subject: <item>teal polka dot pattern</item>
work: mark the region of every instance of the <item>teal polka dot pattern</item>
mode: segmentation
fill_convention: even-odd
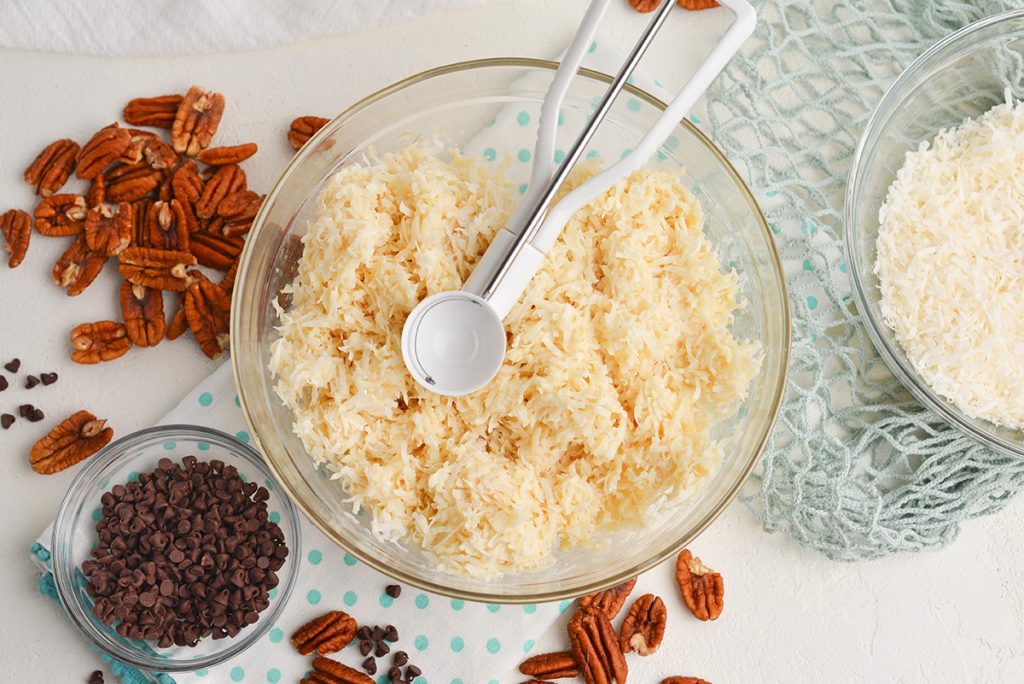
[[[501,607],[500,605],[491,603],[487,603],[487,610],[492,613],[496,613],[500,611]]]
[[[276,511],[272,511],[268,516],[269,521],[276,524],[280,523],[281,518],[280,513]]]
[[[458,653],[462,651],[465,645],[464,640],[460,637],[456,636],[451,639],[450,644],[451,649],[453,652]]]
[[[640,112],[642,105],[639,99],[634,98],[628,99],[627,106],[628,110],[632,112]]]
[[[213,401],[213,395],[209,392],[203,392],[198,398],[198,403],[203,407],[208,407],[212,405]]]
[[[517,153],[517,157],[520,162],[527,163],[532,159],[532,155],[531,151],[525,148],[521,148]]]
[[[210,444],[206,442],[200,441],[196,444],[198,449],[202,451],[206,451],[210,449]]]
[[[625,148],[622,152],[620,156],[621,159],[623,159],[629,155],[632,151],[632,148]]]
[[[674,136],[670,136],[665,142],[666,147],[670,149],[676,149],[679,145],[679,140]]]
[[[307,554],[307,558],[308,562],[312,565],[318,565],[322,561],[323,555],[321,551],[317,549],[313,549]]]
[[[346,552],[343,557],[343,561],[345,565],[350,566],[355,566],[358,562],[356,558],[350,554]]]
[[[277,684],[281,679],[281,672],[276,668],[271,668],[267,673],[267,681],[271,684]]]
[[[553,159],[556,164],[560,164],[565,160],[566,154],[564,150],[559,149],[554,152]]]
[[[200,677],[205,677],[209,674],[209,670],[205,668],[196,671],[195,674]]]
[[[559,607],[559,611],[560,613],[564,613],[568,608],[571,604],[571,600],[564,600],[560,603]]]
[[[452,599],[450,602],[451,608],[456,611],[460,611],[464,608],[465,604],[464,600],[458,599]]]
[[[528,112],[524,111],[520,111],[517,115],[516,119],[517,123],[521,126],[525,126],[529,124],[531,118]]]
[[[429,597],[425,594],[422,593],[416,596],[415,603],[416,607],[420,609],[426,609],[429,604]]]
[[[311,589],[307,594],[307,601],[312,605],[316,605],[320,603],[322,597],[320,591],[316,589]]]
[[[277,643],[281,642],[284,636],[283,630],[279,628],[275,627],[268,631],[268,636],[269,640],[273,643]]]
[[[272,600],[277,597],[278,592],[278,588],[276,587],[275,587],[268,592],[268,597]]]
[[[172,441],[168,441],[170,442],[165,442],[163,445],[164,450],[168,451],[172,451],[177,448],[176,447],[176,443]]]
[[[91,516],[93,521],[98,522],[102,517],[102,513],[101,509],[97,506],[92,512]]]
[[[525,641],[523,645],[523,649],[524,653],[528,653],[536,644],[535,640],[530,639]]]
[[[484,158],[488,161],[493,161],[497,158],[497,153],[495,149],[489,147],[484,150],[483,154]]]
[[[379,597],[379,602],[382,607],[386,608],[390,608],[394,603],[394,599],[386,593],[382,593]]]
[[[846,272],[847,274],[847,265],[845,262],[841,262],[838,267],[840,272],[845,274]]]
[[[267,479],[268,480],[265,480],[264,484],[268,491],[273,491],[275,487],[273,482],[271,480]]]
[[[528,188],[528,184],[524,183],[519,186],[518,191],[518,192],[520,196],[525,195],[526,192]]]
[[[235,666],[230,672],[230,677],[233,682],[240,682],[244,680],[245,676],[244,669],[239,666]]]
[[[527,614],[532,614],[536,613],[537,609],[537,604],[526,604],[522,606],[523,611]]]
[[[808,271],[813,271],[813,266],[810,260],[806,258],[803,262],[803,270]]]
[[[425,651],[429,645],[429,641],[427,637],[423,635],[418,635],[414,640],[414,646],[417,650],[421,651]]]
[[[131,471],[126,479],[130,482],[134,482],[138,481],[139,477],[139,472],[137,471]]]
[[[588,49],[588,53],[592,53],[596,51],[598,46],[596,41],[592,41],[592,42]]]
[[[565,121],[565,117],[564,113],[560,112],[559,113],[557,123],[558,127],[564,125]]]
[[[499,639],[492,638],[487,641],[486,646],[487,651],[492,654],[498,653],[501,649],[501,645]]]
[[[456,678],[452,680],[450,684],[463,684],[463,680],[459,679],[460,678]]]
[[[809,310],[813,310],[817,308],[818,304],[818,300],[815,296],[811,295],[806,298],[807,306]]]
[[[586,153],[586,157],[592,159],[596,158],[600,156],[600,153],[596,150],[591,150]]]
[[[238,395],[236,394],[234,398],[234,404],[236,407],[240,407],[240,399]]]
[[[250,442],[250,434],[246,431],[243,430],[236,433],[236,438],[240,441],[247,444]]]
[[[343,601],[345,605],[350,607],[355,605],[358,601],[358,597],[356,593],[352,591],[347,591],[343,597]]]

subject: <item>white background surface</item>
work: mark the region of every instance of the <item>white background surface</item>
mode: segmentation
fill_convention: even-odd
[[[958,542],[948,550],[856,565],[837,565],[803,550],[784,537],[767,535],[738,503],[693,545],[697,553],[726,577],[726,608],[721,620],[706,625],[691,618],[682,605],[668,565],[643,576],[637,590],[662,594],[670,611],[667,638],[660,652],[647,659],[632,658],[630,683],[655,684],[670,674],[699,675],[717,684],[749,682],[1024,682],[1024,505],[1019,500],[1000,516],[969,523]],[[256,140],[261,153],[246,165],[251,187],[266,191],[291,152],[283,137],[289,121],[298,114],[331,115],[382,86],[421,70],[454,61],[489,56],[552,56],[566,44],[584,7],[584,0],[537,0],[495,5],[439,15],[366,33],[320,39],[292,47],[231,55],[119,60],[0,50],[0,209],[34,206],[30,190],[20,182],[21,171],[44,144],[58,137],[84,138],[116,117],[129,98],[181,90],[195,82],[224,92],[229,102],[217,140],[223,144]],[[0,363],[19,355],[25,372],[59,371],[60,383],[25,392],[18,381],[0,396],[0,412],[15,413],[18,403],[33,402],[48,414],[45,423],[18,422],[0,437],[6,536],[0,542],[0,682],[83,682],[99,662],[55,608],[34,589],[37,575],[27,556],[28,545],[51,518],[76,469],[45,478],[32,472],[26,459],[29,446],[56,420],[82,407],[108,418],[119,435],[150,425],[214,367],[189,341],[167,342],[152,350],[136,350],[109,365],[76,367],[67,360],[69,330],[76,323],[115,316],[117,275],[110,268],[79,298],[68,298],[50,282],[49,271],[66,242],[35,237],[24,264],[13,272],[0,265]],[[720,11],[671,18],[643,67],[669,86],[677,88],[728,18]],[[626,49],[645,23],[622,2],[611,9],[600,35]],[[563,627],[558,624],[533,652],[565,648]],[[504,684],[524,677],[480,672],[480,683],[497,676]]]

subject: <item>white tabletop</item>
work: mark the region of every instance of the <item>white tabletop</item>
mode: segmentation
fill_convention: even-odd
[[[1019,500],[1000,516],[967,523],[960,539],[948,550],[859,564],[835,564],[804,550],[784,536],[766,534],[741,504],[732,505],[692,548],[726,578],[726,610],[717,623],[701,624],[685,613],[668,565],[644,575],[637,589],[662,594],[669,609],[668,637],[656,656],[631,659],[631,683],[652,684],[671,674],[700,676],[713,682],[1018,682],[1024,667],[1024,505]],[[180,91],[193,82],[223,91],[230,101],[217,139],[225,143],[257,140],[261,153],[246,165],[252,188],[267,190],[291,152],[283,138],[288,122],[298,114],[332,115],[361,97],[400,78],[436,65],[486,56],[554,56],[569,40],[585,0],[532,0],[439,15],[370,32],[320,39],[287,48],[238,54],[166,59],[100,59],[15,51],[0,52],[0,209],[34,206],[32,195],[20,180],[22,169],[45,143],[65,135],[79,140],[116,118],[128,98]],[[20,420],[0,437],[0,452],[9,534],[0,545],[0,601],[6,618],[0,622],[0,680],[12,682],[83,682],[99,662],[57,609],[36,591],[37,572],[27,559],[28,546],[50,520],[76,469],[44,478],[30,471],[27,450],[53,420],[84,407],[108,419],[119,435],[148,426],[214,367],[188,340],[166,343],[100,366],[76,366],[68,361],[67,333],[74,324],[116,316],[116,277],[111,268],[79,298],[68,298],[50,282],[49,272],[65,241],[34,237],[25,263],[13,272],[0,265],[0,363],[18,355],[26,372],[58,371],[60,383],[27,391],[18,384],[0,395],[0,413],[30,401],[45,410],[48,421],[34,425]],[[719,12],[672,16],[644,67],[677,88],[727,19]],[[628,48],[645,22],[621,1],[611,9],[600,34],[607,40]],[[534,650],[565,648],[564,627],[557,625]],[[502,673],[479,673],[481,682]],[[503,682],[519,682],[524,677],[509,675]]]

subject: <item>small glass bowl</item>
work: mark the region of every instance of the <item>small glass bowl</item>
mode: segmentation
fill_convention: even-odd
[[[239,654],[252,645],[274,624],[288,600],[295,583],[301,555],[301,538],[298,514],[254,449],[224,433],[203,427],[184,425],[167,425],[139,431],[113,442],[91,459],[73,482],[61,505],[53,528],[51,547],[53,574],[58,595],[69,618],[96,646],[116,660],[148,671],[163,672],[187,672],[215,666]],[[86,580],[80,569],[96,541],[95,523],[99,518],[100,497],[112,487],[136,479],[139,473],[154,471],[159,460],[166,457],[178,462],[189,454],[205,461],[217,459],[236,467],[243,477],[266,487],[271,495],[266,505],[284,533],[289,551],[287,560],[278,572],[279,584],[271,593],[270,605],[260,613],[258,621],[242,630],[236,637],[217,640],[205,637],[194,647],[159,648],[153,643],[123,638],[93,615],[93,601],[85,591]]]
[[[965,415],[954,403],[936,394],[914,367],[881,315],[879,280],[874,271],[879,210],[909,150],[915,150],[922,141],[931,140],[942,129],[957,126],[966,118],[976,117],[1005,100],[1005,92],[1008,88],[1016,99],[1024,98],[1024,10],[1014,10],[978,21],[936,43],[909,66],[884,95],[867,124],[853,160],[845,203],[845,241],[855,301],[876,349],[897,378],[923,403],[955,428],[986,445],[1009,455],[1024,456],[1024,430],[1014,430]]]

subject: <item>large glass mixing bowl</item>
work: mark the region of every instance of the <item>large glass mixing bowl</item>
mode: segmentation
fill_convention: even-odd
[[[682,122],[651,165],[677,170],[701,200],[706,214],[705,230],[717,246],[723,264],[736,268],[746,306],[737,312],[733,330],[741,338],[758,340],[764,347],[764,363],[736,417],[718,427],[717,436],[725,442],[723,463],[698,492],[675,502],[643,528],[604,534],[593,547],[555,552],[554,562],[545,569],[489,581],[442,571],[422,549],[380,540],[371,533],[366,516],[354,515],[338,484],[317,468],[292,430],[293,417],[274,392],[268,361],[277,321],[275,302],[286,308],[290,300],[281,290],[294,278],[306,228],[322,185],[338,168],[357,161],[372,148],[384,152],[405,148],[415,136],[437,138],[470,154],[513,161],[509,172],[525,182],[530,164],[514,162],[529,154],[511,132],[493,124],[512,114],[513,124],[528,129],[536,124],[515,113],[538,109],[557,63],[523,59],[494,59],[450,65],[411,77],[358,102],[327,125],[298,152],[266,200],[247,241],[238,272],[231,311],[231,352],[241,403],[253,435],[281,484],[309,519],[348,552],[387,575],[434,592],[472,600],[496,602],[539,602],[581,595],[624,581],[667,558],[702,531],[732,500],[759,458],[777,414],[785,382],[790,345],[790,318],[783,275],[770,231],[755,201],[739,176],[710,140],[689,122]],[[665,105],[631,86],[617,101],[589,148],[615,160],[649,128]],[[609,76],[585,70],[574,80],[564,106],[565,124],[559,128],[557,146],[566,150],[597,98],[610,84]]]

